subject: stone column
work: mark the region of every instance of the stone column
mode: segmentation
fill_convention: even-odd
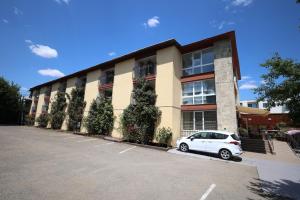
[[[172,143],[173,147],[176,143],[176,139],[180,137],[181,111],[181,84],[180,80],[182,72],[181,69],[181,54],[178,49],[174,46],[157,51],[157,70],[155,87],[157,98],[156,104],[159,108],[162,113],[160,121],[157,128],[167,127],[171,128],[173,133],[171,145]]]
[[[133,80],[132,76],[133,70],[135,64],[135,60],[134,59],[130,59],[122,62],[115,65],[115,71],[113,87],[112,99],[112,103],[114,110],[115,121],[114,122],[114,127],[112,133],[112,137],[120,138],[122,137],[122,133],[119,126],[120,121],[120,117],[123,111],[130,103],[131,95],[133,88]]]
[[[223,40],[214,44],[215,60],[214,59],[215,72],[216,96],[217,110],[217,114],[218,130],[224,130],[232,132],[237,133],[237,126],[236,103],[236,98],[234,88],[234,78],[232,60],[232,54],[230,42],[229,40]]]
[[[84,101],[86,102],[86,106],[84,111],[84,115],[82,116],[86,117],[88,114],[90,107],[90,106],[93,101],[93,100],[97,98],[99,91],[98,93],[99,82],[99,78],[101,75],[101,71],[100,69],[88,73],[86,77],[87,77],[87,79],[85,87],[85,92]],[[82,123],[81,130],[81,132],[87,132],[86,128],[85,128]]]

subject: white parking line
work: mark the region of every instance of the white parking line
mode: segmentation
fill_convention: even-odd
[[[100,147],[104,145],[108,145],[116,143],[114,142],[108,142],[110,143],[97,144],[99,145],[94,145],[94,147]]]
[[[88,139],[77,141],[78,143],[85,142],[99,140],[95,138],[96,139]]]
[[[120,154],[124,153],[135,148],[136,148],[136,146],[132,146],[134,147],[128,148],[118,153]]]
[[[205,200],[213,189],[216,187],[216,184],[211,184],[209,188],[207,190],[202,196],[200,199],[201,200]]]

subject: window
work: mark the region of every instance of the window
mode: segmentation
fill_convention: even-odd
[[[183,84],[182,89],[183,89],[182,94],[182,104],[184,105],[197,104],[215,104],[216,102],[215,86],[215,82],[213,78],[208,80],[198,81],[190,83],[187,83]]]
[[[209,72],[214,71],[214,56],[213,49],[211,48],[210,48],[203,50],[194,52],[183,55],[183,59],[182,57],[183,63],[183,76],[186,76],[196,74]]]
[[[109,99],[111,100],[112,98],[112,89],[104,89],[106,90],[102,90],[101,93],[102,94],[104,98]]]
[[[248,107],[255,108],[257,108],[257,104],[255,103],[248,103]]]
[[[210,136],[210,139],[225,139],[229,136],[224,134],[212,132]]]
[[[267,103],[263,103],[263,108],[267,108]]]
[[[235,140],[240,141],[240,139],[236,134],[232,134],[231,137]]]
[[[217,118],[216,111],[186,111],[182,112],[182,126],[183,130],[216,130],[217,128]]]

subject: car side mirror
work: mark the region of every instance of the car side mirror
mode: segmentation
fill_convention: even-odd
[[[191,137],[190,140],[193,141],[194,139],[194,137]]]

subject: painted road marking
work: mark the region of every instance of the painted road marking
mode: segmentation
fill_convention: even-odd
[[[118,153],[120,154],[124,153],[137,147],[135,146],[128,148]]]
[[[215,184],[211,184],[209,188],[207,190],[202,196],[200,199],[201,200],[205,200],[212,191],[216,186]]]
[[[85,142],[99,140],[95,138],[96,139],[88,139],[77,141],[78,143]]]
[[[104,145],[108,145],[116,143],[114,142],[108,142],[110,143],[105,143],[97,145],[94,145],[94,147],[100,147]]]

